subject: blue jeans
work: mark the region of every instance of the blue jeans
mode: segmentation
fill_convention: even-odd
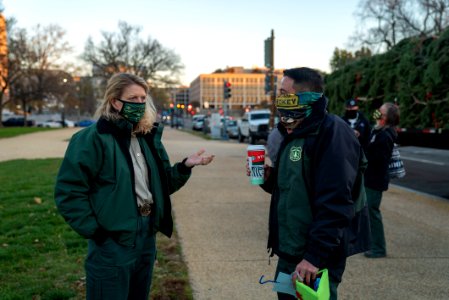
[[[88,245],[88,254],[85,262],[86,278],[86,299],[104,299],[123,300],[128,299],[147,300],[149,295],[154,264],[156,256],[156,252],[155,235],[151,234],[149,228],[150,217],[139,217],[138,222],[138,230],[136,240],[135,247],[131,247],[120,245],[116,241],[109,237],[99,245],[94,240],[89,240]]]

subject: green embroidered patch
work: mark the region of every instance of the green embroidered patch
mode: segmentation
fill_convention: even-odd
[[[302,156],[302,147],[292,147],[290,151],[290,160],[295,162],[300,160]]]

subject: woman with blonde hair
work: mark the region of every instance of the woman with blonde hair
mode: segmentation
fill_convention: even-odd
[[[58,174],[55,190],[55,200],[59,211],[71,227],[88,241],[88,254],[85,262],[87,299],[148,299],[156,251],[155,234],[160,232],[170,237],[173,229],[170,195],[182,187],[190,177],[192,168],[197,165],[208,165],[213,159],[214,155],[203,155],[204,150],[200,150],[172,166],[161,142],[162,128],[156,122],[156,110],[148,94],[149,89],[147,83],[140,77],[126,73],[120,73],[111,77],[108,82],[103,102],[97,111],[98,123],[75,133],[70,142]]]

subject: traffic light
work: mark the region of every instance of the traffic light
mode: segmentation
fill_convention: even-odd
[[[231,96],[231,83],[228,81],[224,81],[223,90],[224,88],[224,99],[228,99],[231,98],[232,94]]]
[[[266,75],[265,78],[265,93],[267,94],[272,91],[271,86],[271,77],[270,75]],[[277,76],[274,76],[274,83],[273,90],[276,91],[277,83]]]
[[[265,78],[265,94],[268,94],[271,90],[271,79],[270,75],[266,75]]]

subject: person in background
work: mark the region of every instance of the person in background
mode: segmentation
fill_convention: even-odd
[[[383,191],[388,190],[389,181],[388,166],[392,153],[393,147],[397,137],[396,127],[399,123],[400,114],[399,109],[395,104],[387,102],[374,112],[373,117],[377,122],[371,134],[368,146],[367,145],[366,156],[368,160],[368,166],[365,173],[365,183],[367,199],[368,203],[371,229],[371,238],[372,242],[371,249],[364,254],[369,258],[381,258],[387,255],[382,215],[380,211],[380,207]]]
[[[346,122],[353,130],[360,143],[365,151],[368,144],[371,131],[371,127],[367,119],[359,109],[358,100],[356,99],[348,99],[345,104],[345,113],[342,117]]]
[[[364,198],[357,205],[353,188],[357,185],[363,189],[363,177],[361,173],[360,162],[363,156],[363,150],[352,131],[341,118],[327,113],[327,100],[324,94],[324,84],[321,75],[315,70],[308,68],[285,69],[281,82],[280,95],[276,100],[276,105],[280,118],[277,128],[281,136],[277,138],[280,144],[270,155],[278,152],[275,167],[267,167],[269,171],[265,182],[261,187],[271,195],[268,247],[272,255],[276,254],[279,258],[275,277],[281,272],[294,275],[291,279],[303,281],[308,284],[315,280],[318,270],[325,268],[329,269],[331,299],[337,299],[337,288],[342,279],[347,257],[353,254],[363,252],[369,249],[369,234],[368,213]],[[278,292],[278,299],[297,299],[293,296]]]
[[[162,127],[156,123],[156,110],[148,94],[149,88],[144,79],[131,74],[119,73],[109,79],[103,101],[97,112],[99,119],[97,123],[74,134],[70,141],[57,177],[55,189],[55,200],[58,210],[70,226],[79,234],[88,240],[88,254],[85,262],[86,278],[86,299],[148,299],[156,253],[156,243],[155,236],[158,231],[170,237],[173,229],[170,195],[182,187],[190,177],[192,168],[198,165],[208,165],[213,159],[214,155],[203,155],[205,150],[201,150],[172,165],[161,141]]]
[[[276,164],[278,151],[283,139],[282,135],[277,128],[278,127],[274,127],[270,132],[268,136],[266,145],[268,157],[270,158],[271,163],[271,167],[274,167]]]

